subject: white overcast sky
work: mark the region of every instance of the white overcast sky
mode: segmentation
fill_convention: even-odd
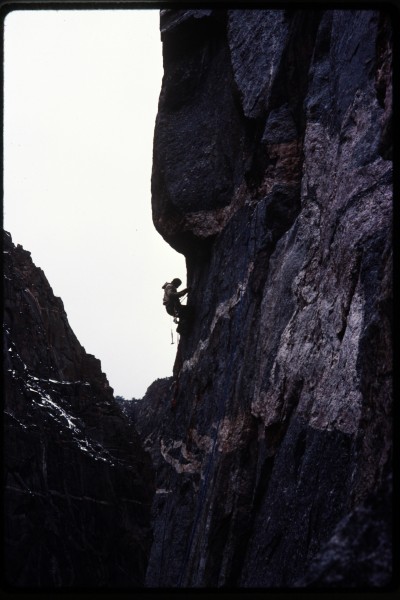
[[[4,86],[4,229],[12,234],[13,241],[31,252],[34,263],[44,271],[55,294],[62,298],[70,325],[86,351],[99,358],[115,395],[140,398],[154,379],[171,375],[177,346],[175,325],[172,330],[175,344],[171,344],[171,320],[162,307],[162,284],[176,276],[186,284],[185,258],[172,249],[154,229],[151,213],[151,176],[153,133],[163,72],[158,10],[127,10],[39,10],[10,12],[5,19]]]

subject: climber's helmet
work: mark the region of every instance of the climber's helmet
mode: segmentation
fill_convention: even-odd
[[[177,288],[182,284],[182,281],[178,278],[174,278],[176,279],[173,279],[171,283]]]

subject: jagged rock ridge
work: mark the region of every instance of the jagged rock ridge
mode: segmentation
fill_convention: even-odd
[[[128,423],[113,398],[113,391],[101,369],[100,361],[85,351],[70,328],[61,299],[55,297],[43,272],[33,264],[29,253],[19,245],[15,247],[9,234],[5,232],[3,249],[4,277],[4,473],[5,479],[4,498],[5,520],[4,572],[7,585],[13,588],[96,587],[143,586],[151,541],[150,507],[154,490],[153,474],[149,458],[142,448],[136,432]]]
[[[392,438],[392,242],[391,15],[387,11],[311,10],[161,10],[164,74],[155,132],[152,189],[153,220],[157,229],[174,248],[186,255],[189,302],[197,315],[191,332],[180,340],[174,371],[174,383],[135,405],[135,417],[157,471],[154,539],[146,581],[148,586],[209,587],[383,586],[391,582],[390,489]]]

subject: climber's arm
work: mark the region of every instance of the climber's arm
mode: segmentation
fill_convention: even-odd
[[[179,291],[181,292],[177,292],[177,296],[180,297],[184,296],[184,295],[190,291],[190,288],[184,288],[186,289]]]

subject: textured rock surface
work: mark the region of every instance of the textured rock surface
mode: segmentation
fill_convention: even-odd
[[[191,332],[180,340],[174,371],[175,385],[136,410],[138,423],[156,466],[158,494],[154,507],[155,535],[147,576],[147,586],[295,587],[300,585],[381,586],[391,582],[390,504],[392,373],[392,302],[391,23],[389,14],[366,10],[182,11],[161,12],[161,28],[165,71],[155,132],[152,195],[154,224],[163,237],[187,258],[187,283],[192,289],[188,302],[197,314]]]
[[[168,576],[165,565],[159,562],[159,557],[164,551],[165,535],[179,535],[179,531],[174,533],[169,528],[169,520],[176,510],[185,508],[177,505],[180,501],[173,492],[172,482],[176,471],[190,473],[194,470],[192,461],[186,460],[187,456],[185,442],[181,440],[171,440],[170,433],[176,429],[176,419],[179,414],[173,408],[173,390],[171,392],[172,378],[157,379],[148,389],[143,399],[131,401],[120,401],[122,410],[136,428],[141,438],[144,449],[150,454],[156,475],[156,489],[153,504],[153,549],[150,559],[149,570],[153,573],[152,580],[147,583],[152,587],[163,587]],[[158,515],[166,510],[166,519],[158,520]],[[173,560],[168,565],[168,569],[174,564]],[[190,513],[186,517],[190,519]]]
[[[29,252],[12,244],[10,234],[4,234],[4,392],[4,445],[5,571],[7,583],[15,587],[89,586],[94,587],[143,586],[151,541],[150,510],[154,488],[150,458],[143,452],[136,432],[120,412],[99,360],[85,352],[70,328],[61,300],[55,297],[42,271],[33,264]]]

